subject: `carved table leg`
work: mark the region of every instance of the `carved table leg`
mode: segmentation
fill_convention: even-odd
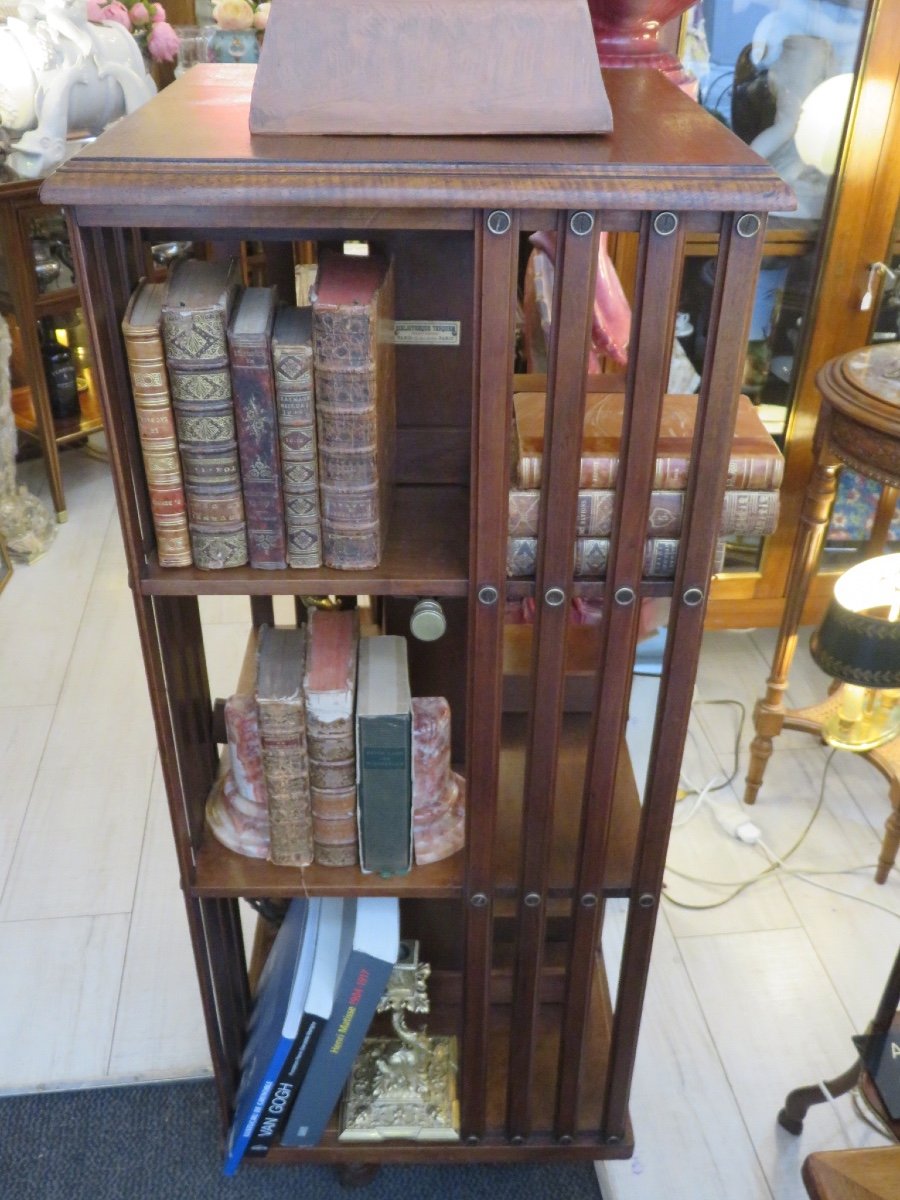
[[[785,714],[783,701],[808,587],[815,571],[836,494],[839,464],[828,460],[824,446],[819,449],[816,465],[806,492],[793,548],[787,587],[787,596],[765,697],[758,701],[753,714],[756,736],[751,744],[744,800],[745,804],[754,804],[772,749],[772,740],[781,733]]]
[[[894,864],[900,845],[900,780],[892,779],[890,790],[891,811],[885,823],[885,831],[875,877],[876,883],[885,883]]]
[[[777,1119],[782,1128],[794,1135],[799,1135],[802,1131],[804,1119],[809,1108],[814,1105],[826,1102],[827,1098],[819,1083],[795,1089],[789,1093]],[[833,1098],[847,1093],[858,1083],[862,1070],[862,1065],[858,1060],[851,1068],[832,1080],[824,1081],[829,1093]]]

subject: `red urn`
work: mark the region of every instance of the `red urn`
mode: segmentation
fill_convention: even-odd
[[[660,46],[658,36],[661,26],[690,7],[694,0],[588,0],[601,67],[647,67],[661,70],[680,85],[688,78],[677,57]]]

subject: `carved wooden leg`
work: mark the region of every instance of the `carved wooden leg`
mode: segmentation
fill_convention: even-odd
[[[787,1131],[798,1136],[802,1131],[804,1119],[809,1108],[817,1104],[826,1102],[827,1097],[819,1084],[796,1088],[787,1095],[784,1106],[777,1116],[778,1123]],[[851,1090],[859,1080],[862,1069],[862,1064],[858,1060],[851,1068],[832,1080],[824,1082],[831,1097],[837,1097]]]
[[[755,738],[751,744],[744,800],[745,804],[754,804],[771,753],[773,739],[780,734],[784,720],[784,694],[794,653],[805,600],[809,585],[816,568],[836,493],[839,465],[828,459],[825,449],[820,449],[815,468],[806,492],[793,548],[787,587],[787,596],[765,697],[758,702],[754,711]]]
[[[894,865],[900,845],[900,780],[894,779],[891,783],[890,791],[891,811],[885,823],[885,831],[875,877],[876,882],[880,884],[885,883],[891,870]]]

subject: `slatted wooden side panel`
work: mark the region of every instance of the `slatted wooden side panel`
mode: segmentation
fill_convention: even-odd
[[[190,597],[148,598],[138,592],[147,547],[152,545],[152,528],[134,424],[125,419],[124,409],[130,390],[120,326],[134,280],[130,277],[122,230],[82,229],[71,223],[71,235],[78,276],[92,303],[85,308],[97,384],[110,448],[110,459],[140,640],[180,870],[182,880],[191,879],[202,804],[215,768],[215,746],[212,736],[212,717],[197,601]],[[243,1022],[233,1031],[224,1024],[246,1009],[246,973],[242,944],[234,935],[234,917],[221,915],[215,907],[186,898],[187,915],[223,1121],[228,1119],[233,1094],[233,1081]]]
[[[584,409],[584,383],[590,339],[599,231],[594,213],[560,212],[557,222],[555,277],[544,433],[544,483],[541,492],[535,589],[536,613],[532,655],[523,816],[523,835],[517,905],[517,928],[507,1096],[507,1133],[512,1140],[524,1140],[532,1133],[536,1054],[556,776],[564,691],[565,649],[573,574],[572,550],[576,521],[578,478]]]
[[[601,1131],[605,1141],[623,1137],[626,1111],[670,829],[698,661],[712,562],[743,367],[752,296],[763,245],[763,222],[753,214],[729,214],[723,219],[706,355],[703,368],[683,526],[651,754],[644,799],[613,1028],[611,1054]]]
[[[612,542],[598,652],[599,671],[582,809],[582,823],[576,876],[574,917],[559,1060],[556,1135],[563,1139],[573,1138],[578,1130],[578,1100],[600,918],[612,799],[627,717],[639,617],[643,558],[663,394],[666,390],[683,255],[684,224],[677,213],[644,214],[640,237],[637,280],[626,383],[626,397]]]

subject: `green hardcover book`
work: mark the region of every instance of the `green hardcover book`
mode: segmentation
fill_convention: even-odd
[[[356,729],[357,749],[357,782],[360,864],[364,872],[388,875],[408,872],[412,859],[411,779],[411,700],[405,637],[378,636],[361,639],[359,650]]]

